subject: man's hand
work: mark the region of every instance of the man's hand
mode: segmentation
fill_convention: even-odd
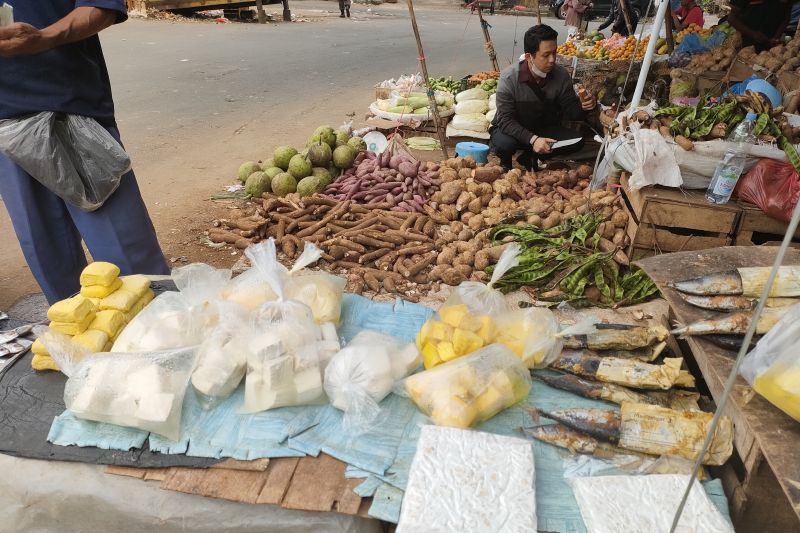
[[[558,140],[550,138],[534,136],[532,139],[531,144],[534,152],[538,154],[546,154],[552,151],[551,145]]]
[[[589,111],[593,110],[596,106],[596,100],[594,96],[589,91],[582,87],[578,91],[578,96],[581,104],[581,108],[585,111]]]
[[[50,48],[47,43],[47,40],[42,31],[26,23],[15,23],[10,25],[0,28],[0,57],[11,57],[36,54],[44,51]]]

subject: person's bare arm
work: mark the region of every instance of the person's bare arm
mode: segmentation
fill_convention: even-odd
[[[38,29],[26,23],[16,23],[0,28],[0,57],[9,57],[38,54],[66,44],[74,43],[92,36],[113,24],[117,19],[119,13],[113,10],[84,6],[76,8],[63,18],[43,29]]]

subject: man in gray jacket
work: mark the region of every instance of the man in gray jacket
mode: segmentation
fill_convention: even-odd
[[[503,167],[509,170],[512,166],[512,158],[519,149],[523,153],[517,160],[525,169],[538,168],[538,161],[556,155],[575,152],[582,148],[582,142],[554,150],[551,146],[557,141],[580,137],[578,133],[563,126],[562,121],[581,121],[587,119],[587,113],[596,109],[596,98],[585,90],[581,90],[580,96],[576,94],[571,76],[566,69],[555,64],[558,33],[548,25],[538,25],[530,28],[524,35],[524,60],[508,67],[501,73],[496,96],[497,111],[490,130],[492,148],[500,159]]]

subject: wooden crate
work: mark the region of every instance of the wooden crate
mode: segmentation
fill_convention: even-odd
[[[622,188],[629,217],[627,232],[630,242],[627,252],[632,260],[668,252],[699,250],[729,245],[733,242],[733,237],[737,228],[741,210],[736,204],[714,205],[708,203],[702,193],[654,187],[648,187],[632,192],[629,187],[629,175],[623,174],[621,178]]]
[[[739,246],[747,246],[756,244],[779,243],[783,238],[788,227],[787,223],[770,217],[764,213],[761,209],[753,205],[742,202],[737,203],[742,211],[736,233],[735,244]],[[800,247],[800,228],[795,233],[793,240]]]

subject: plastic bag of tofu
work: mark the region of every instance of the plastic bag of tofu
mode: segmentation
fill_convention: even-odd
[[[379,402],[391,392],[395,383],[410,374],[422,363],[421,354],[414,344],[376,331],[366,330],[356,335],[347,345],[334,356],[324,373],[324,388],[333,406],[344,411],[343,426],[349,432],[361,434],[369,430],[379,418],[380,412]]]
[[[197,356],[197,365],[192,374],[191,380],[193,388],[204,410],[210,409],[232,394],[245,376],[249,335],[250,331],[244,311],[237,306],[228,313],[220,317],[220,323],[209,331],[198,347]]]
[[[164,292],[158,296],[126,326],[115,342],[111,352],[150,352],[197,345],[202,341],[206,332],[217,324],[220,316],[233,312],[234,305],[222,300],[222,290],[230,279],[231,274],[230,270],[215,268],[205,264],[197,263],[174,269],[171,275],[179,291]]]
[[[155,352],[88,354],[65,336],[51,331],[43,335],[42,342],[61,369],[68,377],[64,391],[64,400],[67,408],[80,418],[150,431],[172,440],[180,438],[180,425],[184,396],[196,359],[196,346]]]
[[[264,303],[252,313],[250,321],[251,330],[247,350],[247,367],[244,403],[240,412],[252,413],[278,407],[322,403],[326,400],[322,384],[322,374],[324,365],[338,349],[338,338],[335,342],[331,337],[332,326],[322,327],[315,322],[311,309],[304,303],[284,298],[285,270],[278,261],[274,241],[268,241],[269,262],[263,265],[264,279],[279,298],[275,301]]]
[[[489,419],[501,411],[527,398],[532,384],[529,371],[511,350],[501,344],[492,344],[469,355],[429,370],[412,375],[403,382],[405,392],[416,405],[438,425],[466,428]]]
[[[455,288],[451,295],[438,311],[437,316],[427,321],[421,329],[417,337],[417,347],[422,351],[425,369],[429,369],[441,364],[474,352],[494,342],[498,333],[497,318],[514,310],[508,305],[503,294],[494,288],[494,284],[510,269],[518,264],[519,245],[512,243],[504,251],[495,267],[491,279],[488,284],[470,281],[463,282]]]

